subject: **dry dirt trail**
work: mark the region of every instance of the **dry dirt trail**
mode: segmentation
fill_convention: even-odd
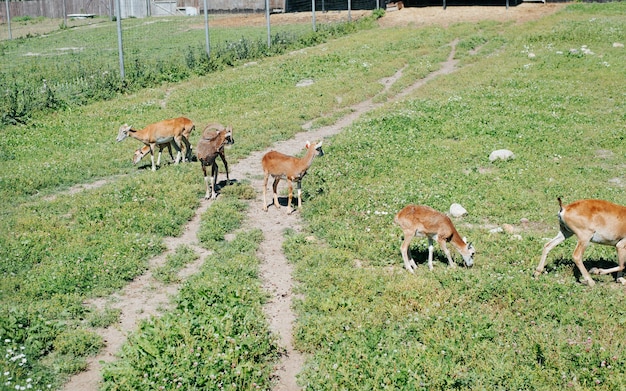
[[[292,337],[293,324],[296,318],[291,308],[294,282],[292,278],[292,268],[282,251],[284,229],[289,228],[299,232],[303,227],[298,212],[288,215],[284,207],[279,210],[271,207],[268,212],[262,212],[262,171],[260,165],[261,158],[268,150],[255,153],[231,166],[231,178],[238,180],[248,180],[257,192],[257,199],[250,202],[250,206],[242,229],[260,229],[264,235],[258,254],[264,287],[272,296],[265,308],[268,321],[285,353],[276,367],[274,375],[275,384],[274,391],[286,391],[299,390],[295,379],[302,367],[305,358],[293,348]],[[121,310],[120,322],[114,326],[99,331],[106,342],[106,346],[99,355],[90,359],[87,370],[71,378],[63,389],[67,391],[97,391],[101,376],[102,363],[113,361],[117,352],[126,340],[127,334],[134,331],[141,320],[158,315],[168,308],[170,297],[178,292],[179,284],[164,285],[153,278],[151,271],[164,264],[167,255],[183,244],[193,248],[199,256],[198,260],[188,266],[179,273],[182,280],[198,271],[209,252],[198,246],[197,238],[201,215],[211,206],[211,201],[202,200],[200,206],[180,237],[166,239],[167,251],[150,261],[148,271],[112,297],[97,300],[89,304],[101,308],[107,305]],[[507,10],[503,7],[450,7],[445,11],[438,7],[408,8],[388,13],[379,23],[382,27],[409,25],[418,26],[437,23],[445,26],[456,22],[488,19],[501,20],[514,20],[519,23],[534,19],[557,11],[562,8],[563,4],[532,4],[526,3]],[[336,134],[351,124],[362,115],[391,101],[402,99],[435,77],[453,72],[456,65],[454,58],[456,41],[450,43],[450,54],[439,70],[418,81],[383,103],[374,103],[373,98],[351,106],[349,114],[341,118],[333,125],[313,130],[310,123],[303,124],[303,131],[291,139],[275,144],[272,148],[288,154],[295,155],[303,151],[306,140],[319,140]],[[402,74],[402,68],[396,74],[379,81],[384,87],[380,94],[385,94]],[[278,22],[292,18],[311,17],[303,14],[276,15]],[[100,186],[107,181],[100,181],[91,185],[80,185],[73,188],[74,192]],[[245,16],[243,24],[253,25],[255,18]]]
[[[303,365],[304,359],[301,353],[294,349],[292,342],[293,324],[296,318],[291,308],[293,293],[292,267],[285,257],[282,250],[284,230],[289,228],[299,232],[302,227],[298,212],[287,215],[286,207],[276,208],[270,207],[267,213],[262,211],[262,199],[263,183],[260,165],[261,158],[268,150],[254,153],[233,167],[232,178],[246,178],[256,190],[258,195],[249,208],[244,228],[259,228],[265,235],[258,254],[261,264],[261,275],[265,288],[271,295],[271,299],[264,308],[271,328],[279,337],[279,342],[285,353],[277,367],[274,375],[276,380],[275,391],[289,391],[301,389],[296,384],[296,377]],[[289,154],[294,155],[302,152],[307,141],[317,141],[336,134],[351,124],[363,114],[379,107],[386,103],[374,103],[372,98],[350,107],[350,114],[339,119],[335,124],[310,131],[310,123],[303,125],[304,132],[299,133],[292,139],[276,143],[272,149]],[[448,59],[439,70],[418,81],[395,96],[392,100],[402,98],[437,76],[453,72],[456,64],[454,57],[456,41],[451,43],[451,51]],[[384,87],[380,94],[387,93],[389,89],[402,74],[402,69],[392,76],[379,81]],[[268,188],[268,196],[272,190]],[[314,170],[315,160],[312,166]]]

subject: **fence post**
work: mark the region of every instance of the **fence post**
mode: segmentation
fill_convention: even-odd
[[[120,74],[122,80],[126,79],[125,78],[124,62],[123,49],[122,36],[121,19],[121,7],[120,0],[116,0],[116,18],[118,38],[118,50],[119,54]]]
[[[266,15],[267,31],[267,45],[269,49],[271,46],[271,32],[270,27],[271,29],[270,22],[270,15],[269,4],[269,0],[265,0]]]
[[[316,29],[315,10],[315,0],[312,0],[312,22],[313,30],[315,33]]]
[[[8,28],[8,39],[10,40],[12,39],[11,22],[10,9],[9,4],[9,0],[5,0],[6,7],[6,11]]]
[[[210,58],[210,47],[209,30],[208,13],[208,9],[207,0],[204,0],[203,6],[204,10],[205,30],[206,51],[208,57]]]
[[[347,4],[348,8],[348,21],[350,22],[352,21],[351,14],[351,0],[347,0],[348,6]]]

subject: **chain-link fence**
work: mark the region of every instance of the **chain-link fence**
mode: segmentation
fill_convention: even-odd
[[[37,17],[16,17],[12,19],[11,30],[14,36],[10,40],[5,28],[0,40],[0,124],[25,123],[36,112],[56,110],[110,98],[121,92],[128,92],[169,82],[178,82],[195,75],[202,75],[225,67],[321,42],[329,36],[338,36],[355,30],[351,22],[373,12],[353,10],[297,13],[247,11],[224,13],[185,12],[185,14],[176,13],[161,17],[127,18],[81,14],[77,16],[53,19]]]

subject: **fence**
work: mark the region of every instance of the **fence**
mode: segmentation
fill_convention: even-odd
[[[114,16],[115,0],[29,0],[27,1],[8,1],[9,11],[11,18],[24,16],[52,18],[63,18],[67,15],[76,14],[86,14],[102,16]],[[169,4],[173,3],[175,12],[181,10],[184,16],[184,8],[191,7],[199,11],[203,10],[203,0],[176,0],[170,1],[148,0],[121,0],[122,9],[138,9],[143,10],[137,14],[128,16],[141,17],[152,15],[152,10],[165,7],[163,3]],[[265,9],[265,0],[242,1],[222,0],[217,1],[211,0],[207,9],[211,12],[242,12],[259,11]],[[285,0],[270,0],[270,6],[274,9],[284,8]],[[7,23],[6,3],[0,7],[0,22]]]
[[[76,14],[104,16],[112,17],[115,13],[115,0],[43,0],[11,1],[5,0],[0,9],[0,23],[7,23],[7,4],[10,18],[29,16],[34,18],[38,17],[53,18],[57,19]],[[122,17],[142,17],[169,14],[176,14],[185,15],[190,9],[197,13],[203,12],[204,6],[204,0],[121,0]],[[343,10],[352,9],[365,9],[369,10],[384,6],[384,0],[269,0],[269,7],[272,12],[294,12],[311,11],[313,2],[317,11]],[[208,13],[265,12],[265,0],[207,0],[207,9]]]
[[[177,82],[196,75],[204,75],[216,69],[278,53],[285,48],[317,43],[320,37],[312,34],[316,24],[313,13],[285,13],[271,14],[268,22],[265,11],[233,14],[208,14],[208,24],[203,14],[145,18],[124,18],[114,21],[107,17],[97,17],[86,19],[69,19],[66,24],[50,18],[14,20],[9,29],[6,25],[0,27],[3,65],[0,69],[0,130],[3,124],[26,123],[34,113],[81,105],[113,97],[120,92],[134,91],[168,82]],[[325,36],[349,32],[354,28],[340,22],[356,20],[371,11],[317,12],[317,23],[329,26],[321,29]],[[76,10],[68,7],[79,3],[65,0],[70,13]],[[78,13],[87,13],[91,9],[85,8]],[[15,31],[11,38],[6,31]]]

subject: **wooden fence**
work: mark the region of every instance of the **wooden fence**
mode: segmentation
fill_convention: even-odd
[[[23,16],[54,18],[64,18],[66,14],[92,14],[100,16],[113,16],[115,12],[115,0],[29,0],[27,1],[9,1],[9,10],[11,18]],[[257,12],[265,10],[265,0],[209,0],[208,5],[208,12]],[[130,8],[135,9],[139,8],[147,10],[149,6],[154,7],[155,0],[121,0],[122,16],[126,16],[124,10]],[[204,0],[175,0],[177,7],[194,7],[199,11],[203,10]],[[285,0],[269,0],[270,9],[285,9]],[[0,23],[7,23],[5,1],[0,2]],[[139,17],[148,15],[131,15]]]

